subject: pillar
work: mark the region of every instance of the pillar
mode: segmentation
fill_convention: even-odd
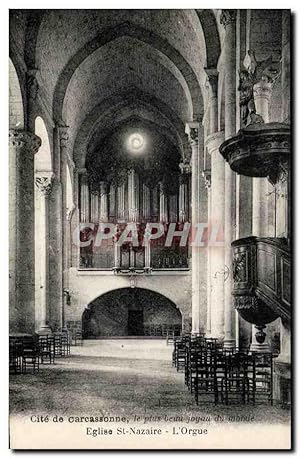
[[[269,227],[268,222],[268,211],[270,188],[267,178],[253,178],[253,194],[252,231],[253,235],[265,237],[275,235]],[[265,123],[269,123],[269,108],[272,91],[272,83],[266,80],[262,80],[253,86],[253,90],[254,100],[257,114],[261,115]]]
[[[9,283],[10,299],[10,332],[34,332],[35,328],[35,291],[34,287],[35,271],[34,240],[34,155],[38,150],[41,144],[40,138],[28,131],[11,129],[9,133],[9,232],[10,253],[9,258],[10,279]]]
[[[210,322],[211,320],[210,333],[211,337],[217,338],[221,340],[224,339],[224,320],[225,316],[224,309],[224,286],[227,273],[225,269],[224,236],[225,193],[225,162],[219,151],[219,146],[224,142],[224,131],[219,131],[207,137],[206,142],[207,150],[211,157],[211,189],[210,193],[211,203],[211,209],[209,222],[211,230],[218,230],[215,243],[210,247],[210,270],[211,274],[210,283],[211,292],[210,297]]]
[[[39,237],[38,244],[38,253],[36,253],[36,272],[38,276],[39,282],[37,286],[39,289],[39,294],[36,298],[38,301],[36,305],[36,329],[38,334],[43,335],[50,334],[52,331],[49,325],[50,314],[49,305],[49,198],[52,186],[52,173],[48,174],[43,173],[42,175],[36,173],[35,182],[38,192],[39,206],[35,216],[39,221],[39,230],[36,235]]]
[[[218,127],[218,73],[217,69],[211,68],[206,68],[205,70],[208,78],[209,98],[209,129],[208,134],[212,136],[217,133]],[[202,174],[205,180],[205,187],[207,191],[208,213],[207,222],[208,220],[209,234],[213,230],[212,219],[214,208],[216,201],[212,207],[211,178],[211,172],[212,160],[219,161],[220,157],[215,157],[215,154],[211,155],[212,151],[217,152],[219,146],[215,147],[214,137],[210,137],[208,143],[206,138],[206,152],[210,157],[210,161],[207,160]],[[211,318],[212,314],[211,309],[212,281],[211,261],[212,253],[212,248],[208,242],[207,253],[207,309],[206,332],[206,336],[211,337],[212,325]],[[216,331],[214,328],[214,332],[219,338],[223,335],[222,330]],[[208,144],[210,145],[210,151],[208,151]],[[216,182],[217,176],[215,175],[214,181]],[[223,309],[220,315],[224,315]],[[223,297],[221,297],[222,305],[223,303]],[[218,200],[222,199],[221,194]],[[217,173],[215,169],[213,173]],[[218,224],[222,224],[220,220]],[[223,134],[220,138],[223,139]],[[215,300],[214,307],[216,302]]]
[[[192,334],[196,334],[204,332],[205,328],[206,302],[206,294],[203,294],[206,284],[206,257],[205,248],[193,243],[192,246]],[[194,236],[198,224],[202,222],[202,218],[206,219],[206,215],[204,211],[202,199],[204,198],[204,186],[202,187],[200,172],[199,128],[199,123],[195,122],[191,122],[186,125],[186,132],[188,135],[192,152],[191,159],[191,190],[192,232]]]
[[[66,331],[65,314],[66,297],[64,291],[68,289],[69,281],[69,271],[67,239],[68,240],[67,234],[69,227],[67,219],[67,164],[68,148],[70,147],[68,131],[68,126],[61,124],[56,128],[58,129],[59,143],[59,152],[60,164],[59,177],[61,185],[61,207],[60,212],[61,234],[62,251],[61,255],[62,275],[61,308],[61,326],[63,331]]]
[[[211,335],[211,248],[208,242],[207,251],[207,304],[206,325],[206,329],[205,333],[207,337]],[[205,187],[207,191],[207,208],[208,208],[207,212],[208,218],[207,218],[209,230],[212,230],[211,223],[211,170],[207,170],[202,172],[204,176],[205,182]]]
[[[235,175],[227,162],[225,165],[225,197],[224,228],[225,250],[225,268],[227,272],[224,285],[224,333],[225,331],[224,344],[225,347],[231,347],[235,346],[235,315],[233,305],[232,290],[233,286],[232,271],[232,252],[231,243],[235,237],[235,209],[236,205],[235,198]],[[225,73],[224,91],[225,93],[225,140],[236,134],[236,10],[222,10],[221,21],[225,28],[225,33],[223,57],[223,66]]]
[[[49,211],[51,217],[49,221],[49,302],[50,318],[52,330],[53,329],[61,328],[62,324],[63,278],[63,272],[62,255],[63,251],[62,230],[62,185],[56,169],[52,181],[52,185],[51,192],[48,199]],[[36,193],[38,192],[36,187]]]

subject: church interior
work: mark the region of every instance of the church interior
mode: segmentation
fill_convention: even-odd
[[[90,413],[149,409],[156,413],[168,408],[170,414],[188,407],[194,412],[201,411],[204,398],[211,409],[234,409],[257,413],[259,421],[288,422],[291,399],[291,257],[290,10],[42,10],[10,9],[9,48],[9,253],[10,413],[51,411]],[[264,383],[252,381],[258,366]],[[258,398],[266,405],[258,407]]]

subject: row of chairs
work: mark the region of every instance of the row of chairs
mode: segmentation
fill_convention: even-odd
[[[200,401],[204,402],[213,400],[214,404],[222,403],[227,405],[234,403],[244,404],[249,403],[255,404],[261,402],[273,403],[273,353],[258,353],[242,352],[235,348],[227,349],[216,339],[209,339],[201,335],[195,338],[190,336],[182,336],[174,341],[173,364],[178,371],[183,371],[185,376],[185,382],[190,392],[194,395],[197,406]]]
[[[70,337],[68,333],[54,333],[47,335],[38,335],[10,336],[9,343],[9,365],[10,373],[26,373],[29,371],[35,373],[39,372],[40,364],[54,364],[56,357],[64,357],[70,355]]]
[[[181,333],[181,325],[160,324],[160,325],[149,324],[149,325],[145,324],[144,327],[144,335],[147,336],[158,336],[167,337],[171,335],[174,335],[179,336]]]

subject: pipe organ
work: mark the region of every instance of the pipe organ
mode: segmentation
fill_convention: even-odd
[[[86,171],[79,175],[79,211],[81,223],[93,223],[96,231],[100,223],[110,223],[122,225],[132,222],[136,223],[139,231],[144,230],[146,222],[162,223],[167,231],[168,223],[181,223],[189,220],[189,195],[188,176],[179,176],[178,191],[169,195],[163,181],[150,187],[149,182],[145,183],[134,169],[130,169],[125,180],[118,184],[109,183],[101,180],[98,185],[91,188]],[[135,248],[124,246],[119,247],[112,241],[98,248],[91,243],[89,247],[81,247],[80,252],[80,267],[85,268],[105,269],[114,267],[119,268],[125,263],[128,268],[132,266],[162,268],[176,268],[180,267],[187,268],[188,247],[181,247],[186,249],[184,261],[181,253],[171,253],[173,247],[165,248],[163,239],[155,246],[151,247],[152,253],[144,247]]]

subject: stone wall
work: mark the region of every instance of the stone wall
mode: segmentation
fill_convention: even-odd
[[[118,276],[114,275],[110,272],[92,271],[79,271],[72,267],[69,272],[69,289],[71,297],[71,306],[66,306],[65,313],[66,321],[73,321],[81,320],[83,313],[90,303],[100,296],[104,294],[117,289],[130,287],[130,277],[123,275]],[[160,294],[176,304],[182,315],[183,327],[188,328],[191,317],[191,276],[189,272],[162,272],[164,273],[136,276],[136,287],[146,289]],[[153,318],[151,315],[151,310],[149,310],[149,325]]]

